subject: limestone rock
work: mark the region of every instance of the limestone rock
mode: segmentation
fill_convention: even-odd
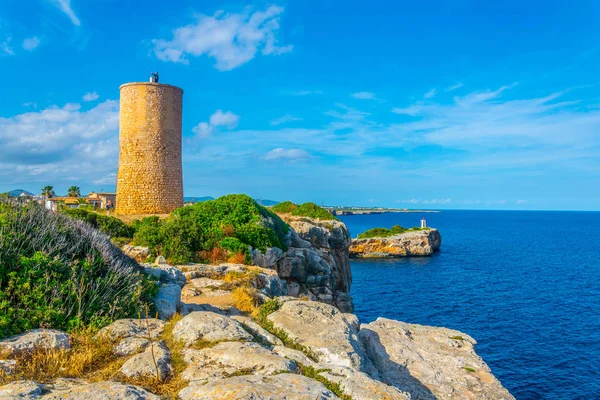
[[[99,331],[98,335],[106,335],[113,340],[124,339],[130,337],[134,337],[147,339],[148,338],[155,339],[159,337],[164,330],[165,322],[159,319],[153,318],[146,319],[120,319],[105,327]]]
[[[225,283],[224,281],[220,280],[213,279],[205,277],[200,277],[202,278],[198,278],[190,280],[190,284],[196,288],[201,289],[205,289],[207,288],[212,290],[217,289],[224,285]]]
[[[183,272],[179,269],[165,264],[155,265],[146,264],[143,266],[145,274],[151,275],[157,278],[161,283],[166,284],[176,284],[182,287],[186,284],[187,280]]]
[[[0,360],[0,372],[4,373],[6,375],[11,375],[15,372],[16,366],[16,361],[14,360]]]
[[[89,383],[72,386],[63,390],[53,390],[48,394],[41,396],[42,400],[108,400],[160,400],[160,397],[149,392],[141,388],[135,386],[114,382],[100,382],[98,383]]]
[[[150,249],[147,247],[124,245],[122,248],[123,253],[139,262],[145,262],[150,255]]]
[[[228,377],[234,374],[250,374],[271,375],[283,371],[294,372],[297,368],[295,362],[280,356],[256,343],[244,342],[222,342],[213,347],[200,350],[189,349],[185,351],[185,360],[188,364],[188,368],[183,372],[182,377],[189,381],[194,381]]]
[[[191,313],[176,323],[173,331],[174,339],[183,341],[188,347],[198,340],[211,341],[252,341],[252,336],[244,330],[240,323],[228,317],[211,312],[205,311],[197,311]]]
[[[167,262],[164,256],[160,255],[158,256],[157,256],[154,262],[154,265],[158,266],[161,265],[167,265]]]
[[[325,388],[321,383],[301,375],[291,374],[281,374],[273,376],[261,376],[257,375],[239,376],[213,381],[205,384],[190,385],[179,393],[179,397],[183,400],[245,400],[249,399],[280,400],[326,400],[339,399],[333,393]]]
[[[256,249],[253,249],[252,252],[253,264],[265,268],[269,268],[274,269],[276,266],[278,261],[284,257],[284,252],[280,248],[274,247],[269,248],[263,253]]]
[[[114,349],[114,353],[119,356],[127,356],[138,353],[144,350],[151,343],[148,339],[136,337],[129,337],[122,340]]]
[[[283,304],[280,309],[267,317],[274,325],[288,333],[289,337],[312,350],[318,357],[320,362],[344,366],[352,367],[376,376],[376,372],[368,359],[364,348],[355,330],[344,314],[334,307],[326,304],[310,301],[291,301]]]
[[[407,393],[401,391],[394,387],[373,379],[365,373],[357,371],[353,368],[327,364],[319,364],[316,368],[325,370],[320,375],[331,381],[339,384],[343,392],[354,400],[410,400],[411,396]]]
[[[32,381],[28,381],[16,381],[0,387],[0,400],[27,399],[35,399],[40,397],[43,389],[42,385]]]
[[[7,357],[11,357],[17,354],[25,352],[30,352],[36,350],[61,350],[70,348],[69,338],[67,334],[58,330],[48,329],[33,329],[0,341],[0,353]]]
[[[362,326],[359,335],[365,346],[369,356],[380,373],[382,381],[410,393],[415,399],[451,399],[486,400],[488,399],[507,400],[514,398],[492,374],[488,366],[474,351],[475,340],[463,333],[451,329],[416,325],[380,318],[373,322]]]
[[[313,360],[308,357],[303,353],[301,351],[292,349],[284,346],[274,346],[272,350],[275,353],[281,356],[289,359],[297,363],[297,364],[301,364],[305,366],[316,367],[317,365]]]
[[[200,304],[190,303],[182,303],[182,315],[186,316],[193,312],[202,311],[207,311],[211,312],[225,316],[238,316],[242,314],[238,309],[232,306],[222,305],[209,304],[205,303]]]
[[[278,338],[263,328],[258,324],[250,318],[246,316],[232,316],[231,318],[239,322],[256,337],[259,337],[259,341],[263,342],[268,345],[275,346],[279,346],[283,345],[282,341]]]
[[[181,286],[178,284],[168,284],[159,288],[158,293],[154,300],[158,315],[159,318],[165,320],[171,318],[179,310],[181,310]]]
[[[441,247],[441,236],[437,229],[432,229],[417,231],[410,231],[400,234],[388,237],[380,237],[364,239],[353,239],[350,248],[350,257],[359,258],[388,258],[410,256],[430,256]]]
[[[170,353],[167,347],[161,342],[157,343],[156,342],[150,344],[143,353],[138,354],[129,359],[120,369],[121,373],[126,376],[131,378],[150,377],[158,376],[162,380],[172,373],[172,368],[170,363],[171,359]]]

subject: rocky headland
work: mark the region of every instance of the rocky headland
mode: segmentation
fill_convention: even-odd
[[[353,245],[347,227],[338,220],[280,215],[289,226],[282,248],[251,249],[249,265],[237,263],[192,263],[171,265],[160,255],[150,264],[151,249],[137,246],[124,247],[125,252],[139,261],[139,265],[110,244],[107,237],[94,233],[92,239],[101,241],[106,260],[116,257],[120,269],[127,268],[154,282],[153,307],[141,310],[135,318],[118,318],[98,331],[91,326],[74,329],[30,329],[0,340],[0,399],[56,399],[155,400],[169,398],[186,400],[199,399],[343,400],[426,399],[510,400],[514,398],[500,383],[474,349],[476,341],[465,333],[445,328],[416,325],[382,318],[364,324],[352,313],[350,255]],[[436,230],[408,232],[409,253],[422,255],[438,248],[441,241]],[[64,218],[47,215],[55,223],[65,224]],[[90,230],[77,222],[73,228]]]
[[[396,235],[384,237],[376,237],[352,239],[349,249],[349,254],[351,258],[390,258],[412,256],[431,256],[434,252],[439,251],[442,239],[437,229],[431,228],[420,230],[410,230]]]

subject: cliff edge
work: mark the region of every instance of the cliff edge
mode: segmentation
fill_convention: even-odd
[[[350,258],[388,258],[412,256],[429,256],[439,250],[442,241],[441,236],[437,229],[431,228],[422,230],[410,231],[387,237],[377,237],[358,239],[352,239],[349,251]]]

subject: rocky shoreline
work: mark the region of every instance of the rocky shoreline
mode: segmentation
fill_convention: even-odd
[[[223,399],[324,400],[431,399],[509,400],[514,398],[493,375],[487,365],[474,351],[476,341],[466,334],[446,328],[417,325],[382,318],[370,323],[361,323],[351,311],[349,250],[352,246],[347,228],[339,221],[322,221],[290,217],[285,220],[291,226],[286,251],[273,248],[252,253],[255,266],[226,263],[217,265],[197,264],[170,266],[159,256],[154,264],[142,264],[146,273],[155,277],[160,285],[155,301],[157,318],[120,319],[105,327],[82,347],[80,338],[53,329],[35,329],[0,341],[0,399],[96,399],[157,400],[161,398],[198,399]],[[50,356],[61,366],[53,376],[32,380],[31,365]],[[408,241],[423,253],[439,247],[439,233],[434,229]],[[81,357],[80,352],[92,358],[86,371],[73,380],[66,366]],[[147,257],[144,248],[126,248],[129,254],[140,259]],[[256,308],[243,297],[250,292],[250,302],[258,303]],[[93,346],[108,346],[108,352]],[[104,354],[97,360],[93,359],[95,353]]]
[[[423,230],[409,231],[400,234],[387,237],[377,237],[361,239],[352,239],[349,249],[349,256],[352,258],[391,258],[413,256],[430,256],[435,252],[439,251],[442,240],[438,230],[433,228]]]

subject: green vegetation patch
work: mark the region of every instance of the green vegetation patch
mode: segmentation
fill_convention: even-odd
[[[133,238],[134,229],[117,218],[101,214],[81,208],[73,209],[69,208],[65,208],[60,212],[72,218],[81,220],[86,222],[96,229],[112,238]]]
[[[379,237],[388,237],[396,235],[407,232],[414,231],[429,230],[429,228],[421,228],[417,227],[409,228],[404,228],[399,225],[394,225],[391,229],[383,228],[373,228],[366,231],[358,235],[358,239],[363,239]]]
[[[277,213],[290,214],[298,208],[298,205],[290,201],[284,201],[286,202],[279,203],[271,208],[272,210],[273,211]]]
[[[19,205],[7,199],[0,199],[0,337],[6,336],[41,327],[69,330],[85,326],[102,326],[116,319],[137,316],[142,309],[150,304],[157,291],[156,283],[144,274],[137,263],[125,255],[104,235],[90,225],[63,215],[50,212],[37,204]]]
[[[352,400],[352,397],[344,393],[339,383],[333,382],[329,380],[320,374],[324,372],[329,372],[332,370],[326,369],[317,369],[313,367],[300,364],[299,366],[301,374],[309,378],[316,380],[320,382],[329,390],[342,400]]]
[[[299,205],[290,215],[296,216],[300,216],[323,220],[337,220],[330,212],[314,203],[310,202]]]
[[[260,205],[247,195],[235,194],[188,206],[175,210],[170,216],[163,220],[156,217],[149,217],[133,223],[135,244],[149,247],[154,255],[162,255],[172,264],[182,264],[193,261],[207,262],[220,257],[219,249],[231,254],[242,254],[248,263],[250,259],[250,247],[264,251],[270,247],[277,247],[286,251],[285,238],[290,228],[275,213]]]

